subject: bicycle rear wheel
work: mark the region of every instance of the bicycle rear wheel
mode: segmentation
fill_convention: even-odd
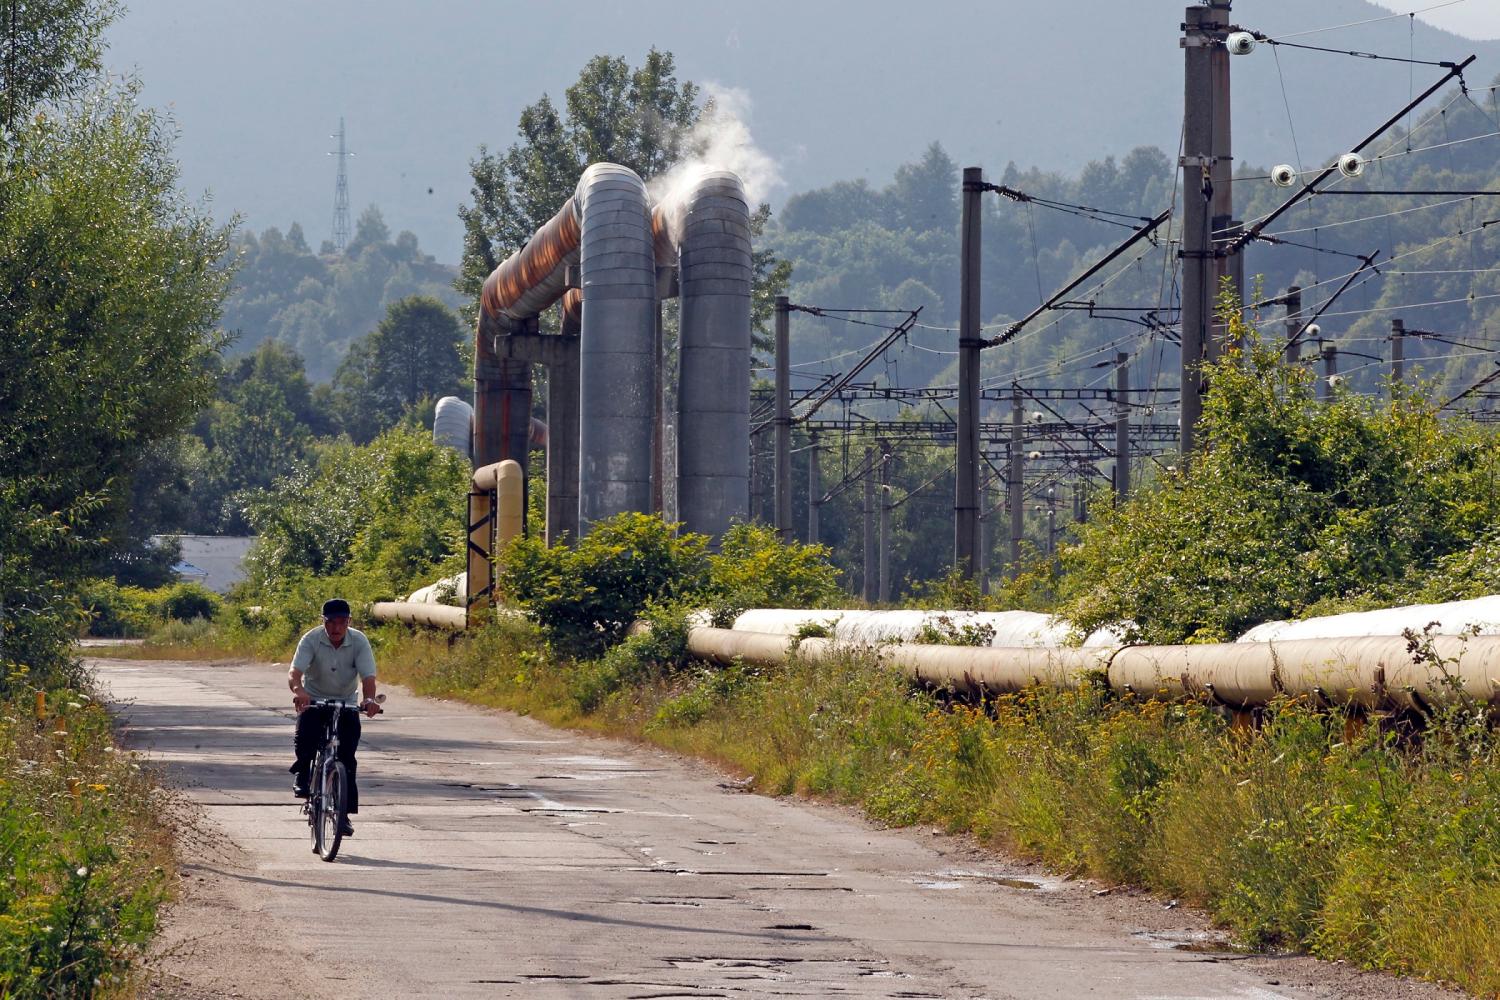
[[[334,860],[340,848],[347,807],[346,796],[346,775],[343,763],[334,759],[328,762],[323,772],[316,837],[319,855],[326,863]]]

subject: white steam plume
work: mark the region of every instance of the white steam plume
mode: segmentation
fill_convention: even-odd
[[[783,181],[776,160],[756,145],[747,124],[752,100],[745,90],[708,83],[704,87],[706,101],[702,114],[684,141],[685,158],[647,184],[648,194],[666,212],[673,241],[680,239],[687,197],[703,174],[717,170],[727,170],[739,175],[752,213]]]

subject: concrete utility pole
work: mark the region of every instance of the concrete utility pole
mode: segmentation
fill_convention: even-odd
[[[1115,469],[1114,486],[1117,499],[1122,501],[1130,492],[1130,444],[1128,355],[1122,352],[1116,354],[1116,414]]]
[[[817,435],[814,433],[810,435],[810,443],[808,451],[808,514],[807,543],[811,545],[819,544],[819,535],[820,531],[819,518],[822,494],[821,477],[821,465]]]
[[[1010,543],[1009,562],[1010,574],[1013,579],[1020,573],[1021,545],[1024,535],[1023,452],[1023,417],[1021,394],[1017,393],[1012,396],[1011,435],[1009,450],[1009,466],[1007,474],[1008,502],[1010,517]]]
[[[1046,493],[1046,504],[1047,536],[1045,549],[1047,557],[1051,559],[1055,554],[1056,524],[1056,506],[1055,487],[1048,486]]]
[[[1301,344],[1297,336],[1302,326],[1302,312],[1301,287],[1297,285],[1290,285],[1283,298],[1285,306],[1285,330],[1288,343],[1285,351],[1287,362],[1294,364],[1300,362]]]
[[[992,474],[982,468],[979,489],[980,508],[978,514],[976,561],[980,593],[986,596],[989,592],[989,542],[992,520],[989,508],[989,496],[993,478]]]
[[[868,603],[874,603],[877,595],[874,511],[875,467],[874,449],[866,446],[865,452],[863,487],[863,599]]]
[[[1324,364],[1324,378],[1320,381],[1319,390],[1320,388],[1319,398],[1327,400],[1332,398],[1334,382],[1337,375],[1337,346],[1329,344],[1322,348],[1322,356]]]
[[[880,479],[879,541],[878,596],[880,604],[888,604],[890,600],[890,568],[892,492],[890,484],[892,457],[888,442],[881,442]]]
[[[1217,281],[1223,275],[1237,276],[1239,262],[1216,256],[1216,245],[1232,237],[1229,56],[1223,42],[1228,33],[1229,0],[1212,0],[1206,5],[1186,8],[1181,43],[1185,54],[1184,121],[1182,166],[1183,212],[1180,256],[1183,262],[1181,353],[1181,449],[1183,463],[1189,462],[1196,443],[1196,426],[1202,411],[1202,363],[1220,354],[1213,323]]]
[[[760,435],[751,435],[749,461],[749,520],[753,522],[765,523],[764,485],[762,480],[764,460],[757,445]]]
[[[789,326],[789,299],[785,296],[776,296],[775,303],[775,504],[774,516],[775,526],[782,542],[788,543],[794,540],[792,521],[791,444],[792,421],[790,399]]]
[[[1403,382],[1404,370],[1404,341],[1405,335],[1404,320],[1397,318],[1392,320],[1391,327],[1391,375],[1394,396],[1395,386]]]
[[[955,484],[955,567],[965,578],[974,579],[978,573],[977,553],[979,502],[978,480],[979,460],[979,380],[981,340],[981,305],[980,284],[982,197],[984,190],[984,177],[981,167],[964,168],[962,182],[959,359],[957,431],[957,458]]]

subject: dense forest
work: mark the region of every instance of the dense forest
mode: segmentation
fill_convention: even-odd
[[[258,235],[248,231],[239,233],[224,264],[235,276],[223,309],[222,327],[232,335],[231,354],[251,353],[266,340],[276,340],[303,357],[309,379],[328,382],[351,343],[374,329],[390,303],[412,295],[432,296],[455,309],[462,301],[452,285],[457,271],[422,252],[414,235],[404,231],[393,239],[378,207],[371,205],[359,216],[351,240],[341,255],[326,240],[316,254],[309,247],[300,224],[293,222],[284,233],[273,226]]]

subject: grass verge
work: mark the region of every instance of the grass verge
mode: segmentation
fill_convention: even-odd
[[[127,754],[115,751],[108,713],[84,694],[65,691],[49,702],[45,719],[38,721],[33,705],[10,702],[0,706],[0,995],[8,998],[122,996],[131,994],[133,966],[156,929],[157,909],[167,896],[172,863],[170,834],[161,822],[156,789]]]
[[[1235,729],[1208,707],[1121,700],[1102,690],[1037,691],[976,707],[946,704],[860,656],[821,666],[795,661],[784,667],[663,670],[610,658],[576,663],[550,656],[533,629],[506,623],[461,640],[429,635],[386,636],[380,675],[418,691],[526,713],[554,723],[639,738],[718,762],[770,794],[804,793],[856,805],[888,824],[933,823],[1065,871],[1169,894],[1206,909],[1250,947],[1296,949],[1373,968],[1452,983],[1483,996],[1500,996],[1500,743],[1483,712],[1459,708],[1431,720],[1419,735],[1387,725],[1346,726],[1344,720],[1291,702],[1272,707],[1257,731]]]

